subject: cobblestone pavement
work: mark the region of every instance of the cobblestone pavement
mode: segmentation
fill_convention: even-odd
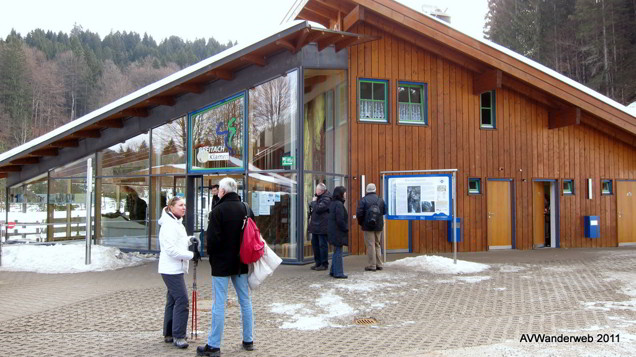
[[[478,274],[442,275],[389,265],[381,272],[363,272],[366,256],[345,257],[345,271],[350,275],[348,280],[333,280],[325,272],[310,271],[309,266],[282,266],[253,295],[255,322],[255,352],[242,352],[240,314],[232,288],[226,312],[226,326],[222,351],[224,356],[405,356],[494,355],[509,356],[533,354],[556,355],[625,355],[636,354],[636,247],[607,249],[546,249],[531,251],[501,251],[459,254],[459,259],[489,264],[491,268]],[[142,266],[106,272],[52,275],[16,272],[0,272],[0,356],[194,356],[194,345],[186,350],[178,350],[162,341],[161,331],[165,290],[155,261]],[[620,342],[578,344],[522,343],[519,338],[526,332],[553,335],[620,334]],[[199,338],[190,344],[204,344],[210,319],[211,285],[209,264],[205,260],[199,267]],[[370,325],[356,325],[353,319],[374,317],[379,323]],[[391,261],[413,255],[388,255]]]

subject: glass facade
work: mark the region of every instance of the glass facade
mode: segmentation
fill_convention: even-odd
[[[240,197],[249,203],[255,214],[255,220],[270,248],[287,261],[309,260],[313,255],[306,232],[306,203],[310,202],[316,182],[325,182],[331,192],[338,185],[348,186],[348,99],[346,70],[293,69],[286,73],[206,106],[167,120],[163,124],[71,163],[8,189],[8,220],[26,224],[9,233],[9,239],[40,241],[85,240],[87,159],[92,159],[92,204],[89,208],[93,219],[93,236],[95,243],[127,249],[160,251],[158,219],[168,200],[175,196],[185,197],[194,220],[191,230],[196,235],[206,229],[213,200],[212,187],[225,177],[236,179]]]

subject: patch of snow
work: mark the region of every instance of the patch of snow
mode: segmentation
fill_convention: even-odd
[[[609,301],[587,302],[582,303],[587,309],[604,311],[617,310],[625,310],[636,311],[636,300],[630,300],[626,301]]]
[[[385,282],[381,283],[369,281],[359,280],[352,283],[342,283],[334,284],[334,287],[352,292],[369,292],[380,289],[385,290],[391,290],[390,287],[398,287],[406,284],[405,282],[397,283],[399,284]]]
[[[319,289],[323,286],[320,284],[312,284],[308,286],[310,287],[309,288],[315,289]]]
[[[499,287],[497,288],[493,288],[493,290],[500,291],[504,291],[508,289],[505,287]]]
[[[141,265],[151,260],[140,254],[123,253],[118,248],[95,245],[91,247],[91,265],[85,265],[85,244],[63,244],[47,245],[25,244],[23,245],[4,245],[2,252],[2,265],[0,271],[24,271],[49,274],[78,273],[83,272],[112,270]]]
[[[500,267],[500,271],[504,273],[514,273],[526,270],[526,268],[525,267],[509,265],[504,265]]]
[[[420,255],[422,256],[404,258],[393,262],[389,262],[384,265],[389,266],[399,266],[411,268],[415,268],[416,270],[425,271],[436,274],[455,274],[478,273],[490,268],[490,265],[459,260],[457,260],[457,264],[454,264],[453,259],[437,256]]]
[[[457,280],[468,283],[477,283],[483,281],[488,280],[492,277],[488,276],[472,276],[470,277],[456,277]]]
[[[627,111],[631,113],[631,115],[636,116],[636,101],[627,106]]]
[[[342,327],[330,320],[354,314],[357,311],[344,302],[343,298],[335,294],[333,289],[321,294],[319,298],[315,300],[315,306],[316,310],[307,307],[303,304],[288,304],[276,303],[272,304],[271,312],[291,316],[292,321],[285,321],[280,328],[288,329],[309,330],[316,330],[327,327]],[[316,313],[317,309],[321,309],[324,313]]]

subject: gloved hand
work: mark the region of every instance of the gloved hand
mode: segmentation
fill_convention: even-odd
[[[193,252],[194,255],[192,260],[196,262],[201,260],[201,258],[199,250],[199,242],[197,238],[194,237],[190,239],[189,251]]]

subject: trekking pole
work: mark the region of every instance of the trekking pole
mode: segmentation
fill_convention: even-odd
[[[194,262],[193,278],[192,301],[192,311],[191,334],[191,338],[198,339],[198,333],[197,331],[198,327],[197,304],[197,290],[196,273],[196,269],[198,264],[198,260]]]

